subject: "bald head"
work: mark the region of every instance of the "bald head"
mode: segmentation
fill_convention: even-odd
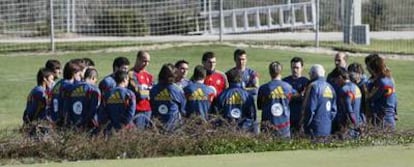
[[[347,63],[348,55],[344,52],[338,52],[335,56],[334,63],[335,61],[335,66],[338,67],[347,68]]]
[[[310,74],[310,78],[313,79],[320,77],[324,77],[325,75],[325,70],[323,66],[319,64],[316,64],[312,65],[312,66],[309,73]]]

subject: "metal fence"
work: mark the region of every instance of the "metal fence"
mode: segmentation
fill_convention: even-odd
[[[0,52],[10,52],[60,50],[81,50],[105,47],[135,46],[148,43],[173,42],[225,41],[252,42],[271,45],[286,44],[292,45],[305,43],[312,46],[321,41],[326,43],[341,44],[345,37],[356,38],[362,36],[358,28],[351,28],[358,25],[369,25],[370,32],[367,38],[377,40],[406,40],[407,48],[411,47],[411,38],[414,38],[414,1],[410,0],[266,0],[1,0],[0,5]],[[394,42],[396,48],[401,46],[399,42]],[[353,8],[346,8],[350,3]],[[393,50],[392,46],[389,50]]]

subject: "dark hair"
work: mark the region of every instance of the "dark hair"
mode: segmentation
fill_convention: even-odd
[[[349,65],[347,70],[349,71],[347,72],[353,72],[357,73],[364,74],[364,70],[362,64],[355,62]]]
[[[340,77],[346,80],[350,79],[349,74],[346,69],[340,67],[336,67],[332,72],[331,74],[332,78],[336,78]]]
[[[185,60],[180,60],[176,62],[175,65],[176,68],[179,68],[181,64],[188,64],[190,63]]]
[[[269,73],[272,78],[274,78],[278,76],[282,72],[283,68],[282,63],[281,65],[278,61],[274,61],[270,63],[269,66]]]
[[[294,63],[300,62],[302,67],[303,67],[304,63],[302,58],[300,57],[293,57],[290,62],[291,64]]]
[[[73,61],[70,61],[66,63],[63,70],[63,78],[66,79],[72,79],[75,73],[82,71],[82,69],[79,65],[79,64]]]
[[[205,52],[202,57],[202,62],[204,62],[210,59],[215,58],[215,54],[213,52],[209,51],[207,52]]]
[[[46,68],[52,71],[56,69],[61,69],[61,65],[60,61],[59,61],[55,59],[49,59],[45,64],[45,68]]]
[[[124,71],[116,71],[114,74],[114,79],[117,84],[119,84],[123,82],[124,80],[128,78],[128,73]]]
[[[364,60],[366,65],[369,66],[370,63],[376,59],[380,58],[380,56],[378,54],[374,53],[375,54],[371,54],[364,58],[366,59]]]
[[[89,67],[85,72],[84,76],[85,80],[87,78],[93,79],[91,78],[96,78],[98,77],[98,73],[96,69],[91,67]]]
[[[391,72],[387,67],[383,58],[379,57],[374,59],[369,62],[368,67],[373,71],[376,76],[383,77],[391,77]]]
[[[122,66],[126,65],[130,65],[130,63],[128,59],[129,58],[123,57],[118,57],[114,59],[112,67],[113,67],[113,72],[115,69],[116,68],[120,68]]]
[[[242,49],[236,49],[234,52],[234,60],[238,59],[236,58],[244,54],[246,54],[246,51]]]
[[[93,60],[89,58],[84,57],[86,58],[83,58],[84,63],[86,67],[93,66],[95,66],[95,64]]]
[[[226,76],[228,80],[229,83],[240,83],[242,80],[242,75],[241,71],[240,71],[235,68],[232,69],[226,72]]]
[[[194,69],[193,75],[191,79],[193,81],[201,80],[205,78],[206,77],[206,73],[207,73],[205,68],[201,65],[197,65]]]
[[[162,66],[158,76],[158,79],[159,83],[166,83],[171,84],[169,83],[174,83],[176,79],[176,70],[173,64],[169,63],[167,63]]]
[[[84,70],[87,66],[86,65],[84,59],[81,59],[78,58],[70,60],[70,62],[77,64],[81,70],[80,71]]]
[[[138,60],[142,60],[142,58],[143,58],[145,54],[148,54],[148,52],[144,50],[139,50],[136,57]]]
[[[42,85],[44,78],[46,78],[50,76],[50,75],[54,75],[53,71],[49,70],[51,69],[45,68],[41,68],[38,70],[37,77],[37,85]]]

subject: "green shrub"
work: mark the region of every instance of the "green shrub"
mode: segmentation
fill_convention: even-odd
[[[186,121],[184,126],[174,132],[168,132],[162,131],[159,126],[143,131],[132,130],[113,133],[110,137],[101,135],[92,137],[87,134],[81,134],[71,131],[52,132],[47,135],[42,135],[35,137],[29,137],[19,134],[2,132],[0,139],[0,159],[14,159],[24,162],[28,159],[32,159],[28,162],[59,161],[66,161],[98,159],[113,159],[171,156],[217,154],[240,153],[252,152],[275,151],[306,149],[316,149],[349,147],[379,145],[388,145],[414,143],[414,133],[410,131],[394,133],[385,133],[381,131],[370,130],[370,132],[357,140],[353,139],[338,139],[334,137],[321,141],[310,140],[305,137],[296,137],[291,140],[276,138],[270,134],[266,133],[255,135],[237,130],[232,124],[220,127],[215,127],[210,124],[206,124],[199,120],[194,121]]]
[[[108,10],[104,10],[101,14],[94,17],[95,29],[95,33],[98,33],[99,35],[118,36],[142,36],[149,35],[150,31],[148,25],[144,16],[139,11],[130,9],[112,9]]]
[[[370,0],[370,2],[368,3],[364,3],[362,7],[363,15],[363,23],[368,24],[370,25],[370,29],[373,31],[386,30],[387,26],[390,26],[387,24],[389,17],[393,17],[389,11],[389,5],[386,0]]]

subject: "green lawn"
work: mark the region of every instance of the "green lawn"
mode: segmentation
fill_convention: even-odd
[[[384,40],[372,39],[370,45],[345,44],[341,41],[320,41],[320,47],[343,51],[363,53],[370,53],[374,52],[379,53],[395,54],[410,55],[414,54],[414,47],[410,47],[414,45],[414,40]],[[90,41],[82,42],[60,42],[56,43],[56,51],[90,51],[102,49],[112,48],[131,47],[152,45],[163,44],[167,44],[164,42],[156,43],[152,42],[130,41],[105,42],[99,41],[91,42]],[[3,54],[19,52],[29,52],[46,51],[50,50],[50,43],[1,43],[0,54]],[[315,47],[314,41],[286,40],[264,41],[257,41],[251,40],[243,42],[247,44],[260,45],[274,45],[296,47]],[[225,42],[234,43],[238,43],[241,41],[234,41],[230,40]]]
[[[111,72],[112,60],[117,56],[127,56],[133,64],[135,61],[135,52],[102,53],[84,52],[75,52],[57,56],[0,56],[0,96],[0,128],[15,128],[21,124],[21,118],[25,105],[26,96],[35,84],[35,76],[38,69],[43,66],[47,59],[53,58],[65,62],[73,58],[89,57],[93,59],[100,74],[100,78],[102,78]],[[151,62],[148,70],[156,77],[162,64],[168,62],[174,62],[180,59],[187,59],[190,63],[190,69],[201,62],[201,56],[204,51],[214,51],[217,55],[218,62],[217,65],[219,70],[225,71],[234,65],[232,54],[235,48],[224,46],[213,45],[206,46],[181,47],[150,51],[151,56]],[[285,65],[284,75],[289,75],[289,61],[294,56],[302,56],[305,60],[305,75],[311,64],[318,63],[323,64],[329,72],[333,67],[333,57],[331,56],[302,53],[267,49],[245,48],[248,53],[248,66],[258,71],[260,75],[260,82],[263,84],[269,80],[267,69],[268,64],[272,61],[277,60],[281,62]],[[410,99],[414,99],[413,89],[411,85],[414,77],[414,69],[413,62],[409,61],[388,60],[387,63],[392,70],[396,81],[399,104],[400,121],[398,123],[399,128],[406,129],[414,127],[411,123],[414,121],[414,102]],[[351,57],[350,62],[356,61],[362,63],[364,58],[358,57]]]
[[[347,167],[408,167],[414,165],[414,145],[408,145],[404,146],[392,146],[370,147],[351,148],[339,149],[309,150],[273,152],[239,154],[219,155],[197,156],[157,158],[139,159],[115,160],[107,160],[89,161],[73,162],[57,163],[39,164],[29,165],[32,167],[36,166],[43,167],[49,166],[58,167],[67,167],[71,166],[82,167],[88,167],[95,166],[99,167],[112,166],[120,166],[127,167],[131,166],[160,167],[191,167],[195,166],[200,167],[217,167],[221,166],[230,167],[253,167],[251,166],[262,167],[287,166],[292,167],[319,167],[324,166]]]

